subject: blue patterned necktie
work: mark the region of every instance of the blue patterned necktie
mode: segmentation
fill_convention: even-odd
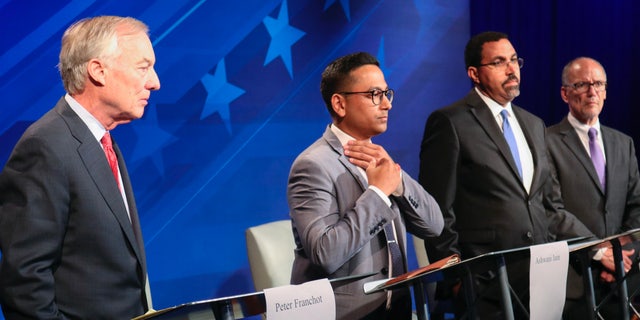
[[[507,143],[509,147],[517,168],[519,176],[522,180],[522,168],[519,154],[515,137],[508,119],[509,115],[508,111],[504,108],[500,113],[503,119],[502,125],[503,127],[503,133]]]
[[[404,273],[405,273],[404,267],[404,263],[401,250],[398,243],[394,233],[392,221],[384,225],[384,231],[387,241],[388,250],[390,259],[389,272],[389,277],[395,277]]]
[[[598,131],[594,128],[590,128],[588,132],[589,140],[589,147],[591,159],[597,173],[602,189],[605,190],[606,183],[605,180],[605,163],[602,151],[597,141],[597,137]]]
[[[401,249],[400,250],[399,244],[395,236],[394,230],[393,221],[385,224],[384,227],[384,233],[386,237],[387,241],[388,253],[390,262],[389,267],[389,272],[388,276],[389,278],[398,276],[405,273],[405,269],[404,262]],[[388,310],[391,308],[392,298],[392,292],[390,289],[387,293],[386,309]]]

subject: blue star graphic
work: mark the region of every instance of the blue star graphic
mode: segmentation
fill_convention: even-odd
[[[349,0],[340,0],[340,3],[342,7],[346,17],[349,22],[350,20],[350,11]],[[323,10],[326,11],[332,4],[336,2],[336,0],[327,0],[325,3]]]
[[[271,41],[264,64],[265,66],[279,56],[281,57],[288,71],[291,78],[293,78],[292,64],[291,47],[295,43],[306,34],[302,31],[289,25],[288,9],[286,0],[282,4],[277,19],[267,16],[263,21],[264,24],[271,37]]]
[[[214,75],[206,74],[203,76],[201,80],[207,92],[207,97],[200,118],[200,120],[217,112],[220,116],[224,123],[228,132],[231,134],[232,131],[230,117],[229,104],[245,93],[245,91],[227,82],[226,69],[224,58],[218,64]]]
[[[137,121],[132,127],[138,138],[138,141],[133,151],[132,158],[133,161],[137,161],[145,157],[150,156],[153,162],[160,172],[164,172],[164,165],[163,158],[156,153],[163,147],[177,140],[175,136],[164,130],[160,129],[157,118],[157,112],[155,106],[147,106],[147,109],[143,118]]]

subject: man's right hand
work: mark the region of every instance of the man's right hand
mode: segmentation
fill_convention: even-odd
[[[352,163],[364,169],[366,172],[369,185],[377,187],[388,196],[395,191],[401,182],[401,169],[399,165],[394,162],[383,147],[370,142],[353,140],[348,142],[344,147],[345,154]]]

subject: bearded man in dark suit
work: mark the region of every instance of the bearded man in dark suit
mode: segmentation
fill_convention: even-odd
[[[592,234],[574,216],[563,210],[559,198],[547,197],[544,192],[549,181],[550,172],[545,143],[545,125],[540,118],[511,103],[520,94],[520,72],[523,62],[505,34],[496,32],[485,32],[472,37],[464,50],[467,73],[474,87],[465,97],[451,105],[433,112],[427,120],[421,147],[419,181],[439,204],[445,220],[445,228],[440,236],[425,239],[425,244],[429,260],[437,260],[457,252],[464,259],[490,252],[545,243],[554,240],[550,230],[562,237],[586,236]],[[508,266],[510,283],[526,306],[528,299],[528,263],[515,266]],[[476,307],[477,314],[484,319],[502,319],[500,301],[488,294],[479,298]],[[476,293],[491,289],[498,290],[495,273],[475,276]],[[438,286],[438,297],[457,296],[457,284],[442,284]],[[466,309],[463,303],[456,310],[459,317]],[[516,317],[522,309],[515,305]]]

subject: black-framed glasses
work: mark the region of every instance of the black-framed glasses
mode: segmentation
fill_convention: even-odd
[[[524,59],[522,58],[513,58],[509,60],[506,60],[503,59],[483,64],[479,64],[478,67],[488,66],[491,67],[498,69],[506,69],[507,66],[511,64],[517,64],[519,68],[522,68],[524,64]]]
[[[565,87],[568,87],[573,89],[578,93],[583,93],[588,92],[591,86],[598,92],[602,92],[606,90],[608,85],[606,81],[598,81],[590,82],[582,81],[569,85],[565,85]]]
[[[374,90],[358,92],[339,92],[337,93],[345,95],[354,94],[367,94],[371,97],[373,104],[377,106],[381,104],[383,99],[383,96],[386,96],[390,104],[393,100],[394,96],[394,90],[392,89],[382,90],[378,89],[374,89]]]

